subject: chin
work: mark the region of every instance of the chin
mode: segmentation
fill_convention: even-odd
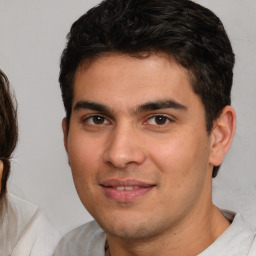
[[[152,238],[156,236],[161,233],[164,229],[165,225],[155,220],[154,221],[148,220],[147,222],[144,218],[144,220],[139,220],[135,218],[133,218],[125,219],[121,217],[119,218],[114,218],[111,220],[104,219],[104,220],[98,222],[100,226],[104,229],[106,233],[111,235],[112,236],[124,239],[132,240],[143,239],[147,239]]]

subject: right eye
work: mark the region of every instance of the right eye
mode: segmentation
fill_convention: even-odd
[[[86,117],[83,121],[84,123],[90,125],[107,125],[111,123],[103,116],[99,115],[92,115],[88,117]]]

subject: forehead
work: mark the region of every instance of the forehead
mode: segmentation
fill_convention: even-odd
[[[109,54],[96,58],[90,62],[86,62],[78,68],[75,76],[73,105],[80,100],[89,100],[109,104],[113,102],[118,102],[122,105],[131,105],[139,103],[137,102],[160,100],[171,98],[178,102],[188,102],[198,97],[193,91],[190,80],[189,72],[184,68],[179,65],[171,58],[164,54],[153,54],[146,57],[136,57],[119,54]]]

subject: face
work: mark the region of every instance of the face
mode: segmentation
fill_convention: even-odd
[[[152,55],[144,59],[140,59],[123,55],[113,54],[96,59],[89,65],[81,67],[77,72],[74,84],[74,96],[68,135],[64,120],[63,124],[65,139],[65,144],[76,188],[80,198],[85,207],[97,221],[109,234],[123,238],[143,238],[155,236],[189,221],[190,217],[198,212],[209,203],[211,195],[211,165],[209,161],[211,153],[211,138],[206,131],[205,115],[204,108],[198,96],[193,92],[187,71],[163,55]]]

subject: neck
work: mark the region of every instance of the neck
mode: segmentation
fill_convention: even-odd
[[[210,245],[228,228],[230,224],[218,209],[217,207],[211,204],[207,211],[201,208],[199,212],[191,213],[191,218],[187,219],[172,229],[158,235],[158,236],[145,239],[135,240],[119,238],[107,234],[107,238],[109,245],[108,256],[115,256],[119,255],[126,256],[152,256],[156,255],[167,256],[190,256],[197,255],[206,249]]]

